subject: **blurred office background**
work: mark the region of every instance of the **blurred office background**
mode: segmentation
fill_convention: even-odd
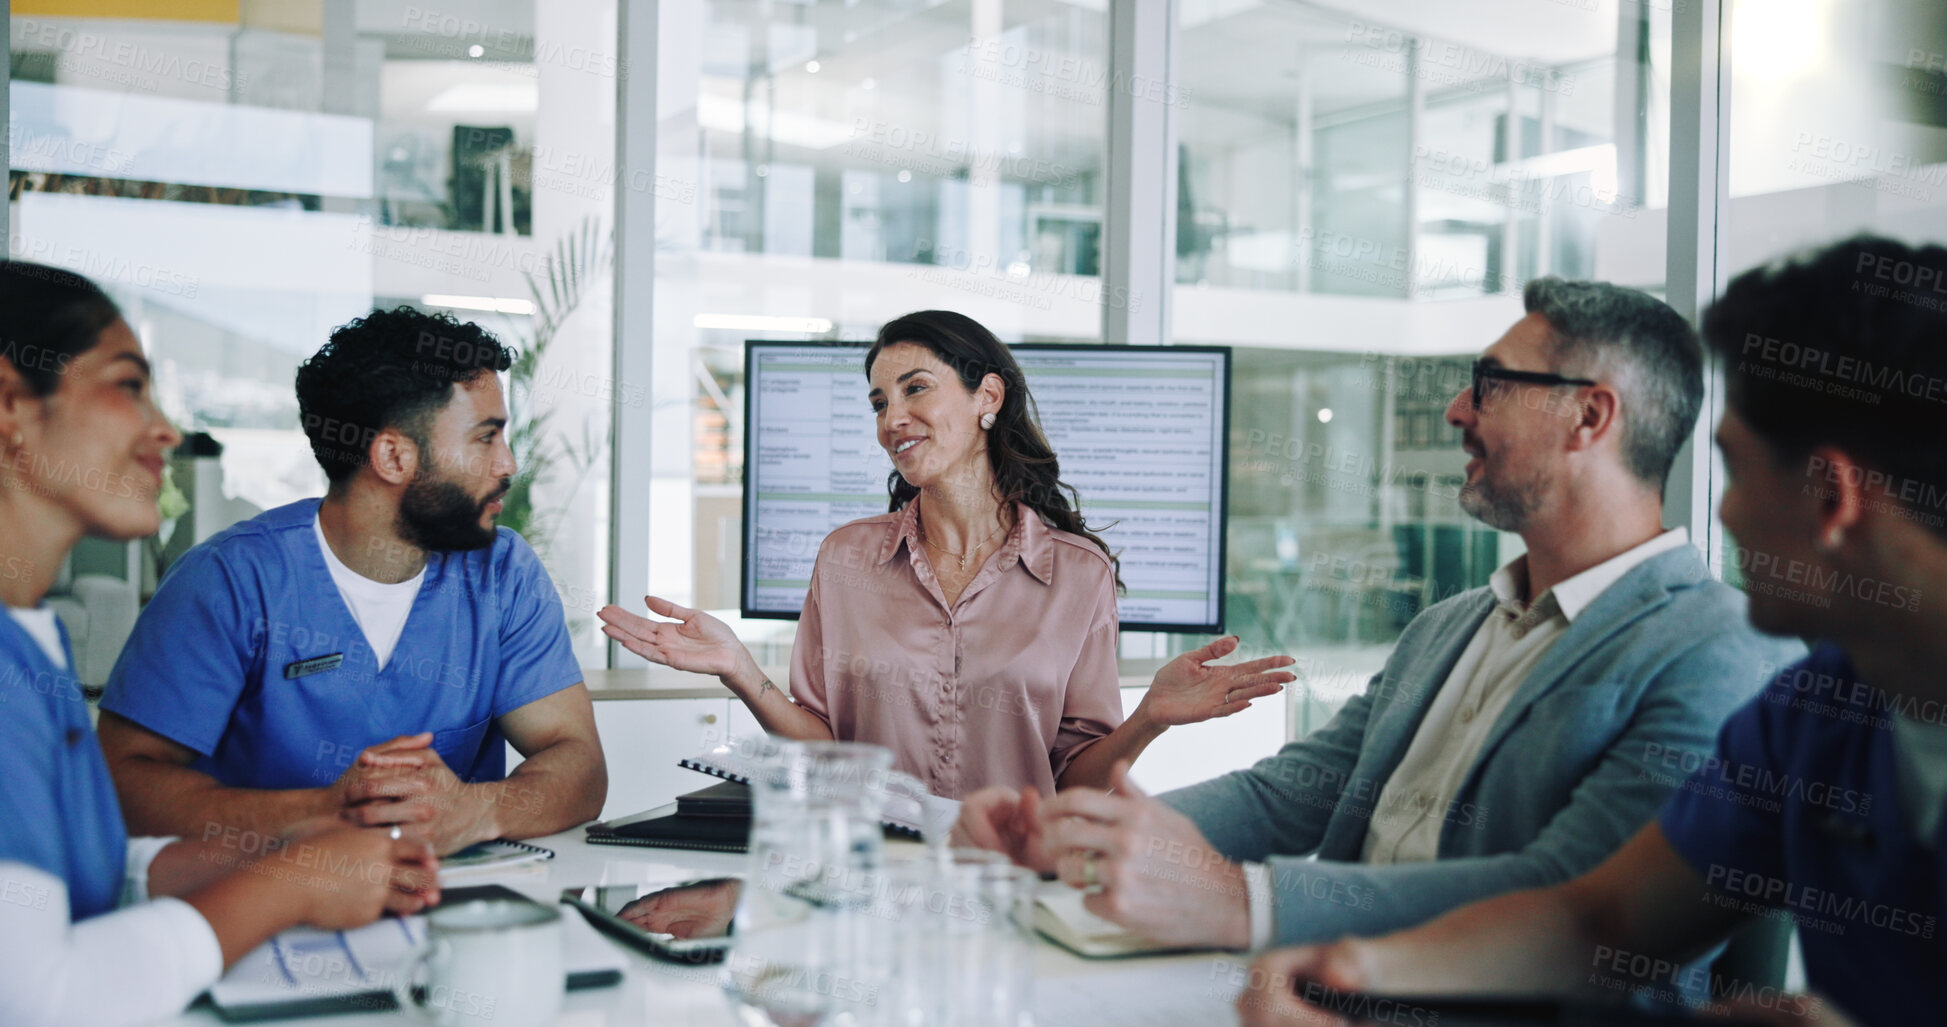
[[[1251,650],[1296,653],[1306,674],[1282,731],[1306,731],[1376,669],[1404,623],[1429,604],[1484,580],[1520,543],[1467,519],[1454,501],[1464,459],[1442,415],[1474,355],[1520,315],[1520,284],[1539,274],[1598,277],[1664,294],[1674,248],[1718,254],[1721,265],[1683,268],[1685,295],[1777,254],[1862,229],[1938,239],[1947,231],[1947,10],[1926,0],[1712,0],[1694,17],[1690,0],[1174,0],[1164,63],[1133,67],[1113,56],[1111,0],[171,0],[13,0],[10,13],[9,252],[89,273],[117,296],[154,358],[164,408],[200,441],[177,462],[194,506],[168,544],[80,551],[69,579],[79,593],[119,578],[140,594],[174,552],[254,511],[323,491],[297,422],[291,375],[333,327],[376,306],[407,302],[478,320],[544,358],[514,388],[530,502],[519,519],[560,586],[585,665],[611,663],[591,613],[610,597],[611,569],[679,602],[734,614],[738,595],[744,339],[868,339],[886,318],[925,306],[961,309],[1012,341],[1108,342],[1104,308],[1167,312],[1170,340],[1235,346],[1226,619]],[[1111,180],[1167,163],[1116,136],[1167,124],[1174,135],[1174,242],[1148,280],[1104,279]],[[1718,483],[1707,456],[1684,461],[1672,515],[1721,561],[1706,519]],[[653,204],[654,240],[622,238],[643,285],[616,292],[617,204]],[[1673,146],[1673,123],[1695,136],[1700,88],[1720,129],[1701,161]],[[790,622],[737,621],[763,659],[788,656]],[[618,78],[654,76],[654,118],[618,108]],[[1683,62],[1727,24],[1728,95],[1714,97],[1716,60]],[[1126,655],[1161,658],[1202,640],[1131,635]],[[654,168],[621,159],[652,124]],[[94,606],[105,640],[133,607]],[[641,355],[642,376],[617,375],[616,347]],[[1137,99],[1130,119],[1111,119],[1116,91]],[[610,506],[618,482],[647,502]]]

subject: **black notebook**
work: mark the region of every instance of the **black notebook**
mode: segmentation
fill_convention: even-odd
[[[682,816],[751,818],[752,814],[752,800],[749,785],[729,780],[677,797],[677,812]]]
[[[906,787],[897,787],[897,781],[904,776],[895,772],[889,784],[885,808],[882,812],[882,825],[889,837],[921,840],[924,836],[923,824],[928,821],[950,826],[957,817],[960,802],[930,795],[918,780],[906,778]],[[748,789],[754,765],[745,757],[745,750],[754,747],[752,742],[720,745],[700,755],[679,760],[678,766],[723,779]]]
[[[751,802],[748,785],[727,781],[677,797],[677,801],[632,816],[590,825],[586,830],[589,843],[739,852],[747,851],[751,822]]]

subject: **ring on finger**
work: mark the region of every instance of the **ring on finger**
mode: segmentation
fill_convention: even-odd
[[[1098,894],[1106,890],[1106,884],[1101,880],[1099,864],[1100,853],[1091,851],[1084,858],[1082,872],[1085,894]]]
[[[393,825],[389,831],[389,838],[394,841],[401,840],[403,836],[403,828],[399,825]]]

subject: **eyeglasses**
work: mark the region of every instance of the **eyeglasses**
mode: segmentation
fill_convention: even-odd
[[[1471,392],[1473,409],[1478,412],[1482,404],[1484,383],[1489,380],[1506,381],[1551,386],[1573,385],[1578,386],[1592,386],[1598,383],[1592,379],[1567,377],[1547,372],[1524,371],[1509,369],[1478,358],[1472,366]]]

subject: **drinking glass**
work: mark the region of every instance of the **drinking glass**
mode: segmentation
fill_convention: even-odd
[[[876,908],[875,893],[882,889],[883,852],[881,818],[892,753],[883,747],[858,743],[769,741],[752,766],[753,819],[747,872],[722,981],[744,1021],[757,1027],[811,1027],[815,1025],[862,1025],[874,1022],[888,962],[889,931]]]
[[[1026,1027],[1031,1023],[1034,947],[1032,920],[1037,881],[1034,872],[1013,865],[997,853],[971,849],[932,849],[889,865],[881,905],[892,925],[893,939],[882,1023],[899,1027]]]

